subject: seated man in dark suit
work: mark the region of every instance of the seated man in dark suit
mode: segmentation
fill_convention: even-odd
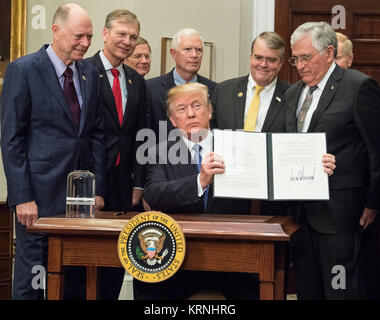
[[[212,116],[212,107],[208,97],[207,87],[198,83],[191,83],[182,85],[171,89],[168,94],[168,109],[167,113],[173,125],[179,129],[178,139],[161,142],[157,147],[157,156],[147,165],[147,182],[145,186],[144,197],[153,210],[160,210],[166,213],[195,213],[246,214],[250,212],[250,201],[238,199],[224,199],[212,197],[212,184],[214,175],[223,173],[225,169],[223,159],[212,151],[212,137],[209,127],[209,122]],[[257,279],[254,275],[239,273],[203,272],[192,272],[180,270],[177,274],[165,282],[158,284],[151,284],[135,281],[135,295],[137,299],[184,299],[203,286],[219,289],[227,299],[256,299],[258,293],[254,290],[257,286]]]
[[[166,121],[165,127],[168,133],[173,127],[166,114],[166,104],[167,94],[170,89],[178,85],[190,82],[198,82],[207,86],[210,94],[212,93],[215,87],[216,83],[198,74],[202,62],[203,52],[203,40],[199,33],[193,29],[182,29],[175,34],[172,39],[170,53],[175,63],[175,68],[167,74],[151,79],[147,81],[147,93],[149,109],[148,114],[148,126],[154,130],[157,138],[159,137],[159,121]],[[166,139],[166,134],[162,132],[163,139]]]

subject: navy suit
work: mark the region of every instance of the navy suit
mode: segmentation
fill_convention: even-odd
[[[133,69],[123,64],[126,81],[128,97],[121,125],[120,125],[113,93],[103,64],[98,52],[92,57],[86,59],[96,68],[101,85],[102,97],[101,104],[105,114],[106,144],[106,161],[107,185],[104,210],[111,211],[140,211],[140,208],[132,208],[132,197],[133,187],[144,187],[145,179],[145,166],[138,164],[136,160],[136,152],[138,145],[136,138],[137,132],[145,126],[146,91],[145,80]],[[105,300],[116,300],[119,295],[125,271],[124,268],[100,268],[100,299]],[[120,161],[119,166],[115,167],[116,160],[120,152]]]
[[[95,70],[88,64],[81,61],[75,62],[79,75],[81,94],[83,98],[80,121],[79,131],[74,127],[71,111],[66,101],[54,68],[46,52],[47,46],[43,46],[38,52],[17,59],[8,66],[5,77],[1,100],[1,147],[8,192],[8,203],[11,207],[34,200],[38,207],[38,216],[43,217],[65,213],[66,182],[67,176],[71,171],[80,169],[92,171],[96,177],[96,195],[104,196],[104,172],[105,160],[103,111],[99,103],[101,99],[98,78]],[[24,227],[16,222],[16,234],[17,238],[14,285],[14,298],[27,299],[39,298],[41,293],[31,288],[32,269],[34,265],[46,265],[46,237],[26,233]]]
[[[167,121],[167,126],[166,126],[168,134],[174,127],[171,122],[167,116],[167,107],[166,102],[169,90],[176,86],[174,81],[173,70],[166,74],[161,76],[156,77],[152,79],[147,80],[147,93],[148,103],[147,126],[153,129],[155,133],[157,138],[159,137],[159,121]],[[197,74],[199,84],[200,83],[206,85],[208,89],[210,97],[211,97],[216,85],[215,82]],[[162,137],[166,139],[167,135]]]
[[[168,141],[166,147],[163,141],[157,149],[166,153],[177,143],[175,150],[187,150],[187,163],[173,164],[166,160],[166,155],[157,152],[156,158],[147,165],[147,181],[144,193],[144,197],[152,209],[162,211],[166,213],[206,213],[229,214],[248,214],[250,209],[250,200],[213,198],[212,184],[208,193],[207,207],[205,211],[203,204],[203,198],[198,197],[197,180],[197,165],[191,163],[191,155],[181,138],[178,142]],[[220,290],[228,299],[257,299],[258,293],[251,289],[257,287],[257,277],[241,273],[217,272],[205,272],[180,270],[172,277],[161,284],[149,284],[134,280],[135,299],[185,299],[204,287]]]
[[[98,52],[93,57],[86,59],[96,68],[101,85],[102,97],[101,104],[104,110],[105,117],[106,139],[106,159],[107,187],[105,201],[105,210],[114,211],[132,211],[132,187],[139,187],[143,188],[145,183],[145,166],[139,165],[136,160],[136,151],[138,147],[136,140],[136,133],[145,126],[146,99],[146,89],[145,80],[134,70],[125,65],[123,67],[125,73],[128,96],[121,126],[120,125],[113,93],[104,67]],[[115,168],[116,159],[120,152],[120,164]]]

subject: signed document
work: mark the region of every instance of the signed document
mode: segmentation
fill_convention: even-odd
[[[283,134],[271,134],[272,154],[273,182],[273,198],[279,200],[295,199],[314,200],[328,200],[329,196],[328,175],[323,171],[322,162],[322,154],[326,153],[326,139],[324,133],[285,133]]]
[[[322,154],[326,153],[326,139],[324,133],[259,133],[224,130],[213,130],[214,142],[214,152],[222,156],[226,167],[225,173],[214,176],[214,197],[275,200],[329,200],[328,175],[323,171],[322,162]]]

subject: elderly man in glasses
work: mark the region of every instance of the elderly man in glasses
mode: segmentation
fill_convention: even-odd
[[[380,88],[375,80],[360,72],[339,67],[334,61],[337,51],[337,40],[334,30],[326,22],[308,22],[298,27],[291,36],[291,44],[292,56],[288,62],[298,70],[301,80],[288,89],[285,95],[286,119],[286,128],[288,132],[326,132],[327,152],[335,155],[337,166],[333,176],[329,177],[330,201],[308,202],[301,203],[296,210],[300,228],[293,237],[294,253],[293,260],[295,267],[298,299],[366,299],[368,277],[366,254],[367,246],[362,245],[367,233],[366,228],[373,222],[380,205],[379,195],[380,191]]]

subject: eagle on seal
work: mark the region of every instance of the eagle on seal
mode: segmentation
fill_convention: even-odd
[[[163,253],[160,257],[159,254],[162,250],[166,236],[161,230],[154,228],[149,228],[142,231],[138,234],[139,242],[140,240],[140,245],[145,255],[140,258],[146,260],[147,264],[152,266],[157,263],[161,263],[161,260],[165,257],[168,252],[166,248]]]

